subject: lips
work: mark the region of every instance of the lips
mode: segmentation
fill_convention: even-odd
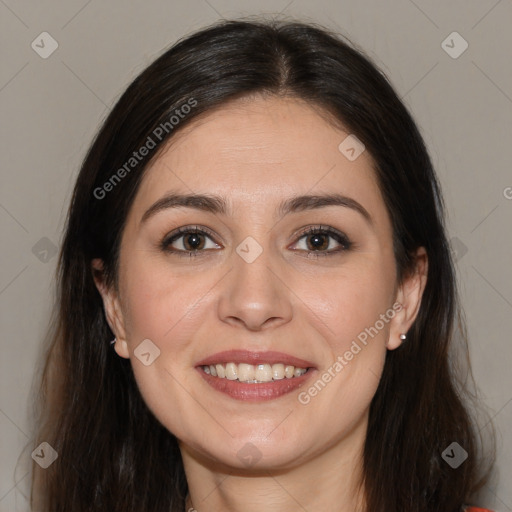
[[[198,362],[196,369],[204,380],[214,389],[232,398],[243,401],[259,402],[278,398],[300,387],[317,372],[312,362],[283,353],[274,351],[256,352],[241,350],[230,350],[214,354]],[[291,378],[282,378],[268,382],[261,382],[253,381],[249,383],[225,378],[220,378],[204,371],[205,367],[220,365],[225,365],[229,363],[244,364],[263,367],[265,365],[287,365],[306,370],[305,374],[301,372]]]
[[[301,376],[263,383],[243,383],[236,380],[221,379],[205,373],[202,369],[198,368],[199,375],[214,389],[236,400],[251,402],[259,402],[276,399],[301,387],[316,373],[316,370],[310,370]]]

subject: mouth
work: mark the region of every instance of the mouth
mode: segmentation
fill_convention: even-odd
[[[252,401],[261,401],[275,399],[296,389],[304,384],[316,370],[312,363],[283,353],[275,352],[254,352],[235,350],[216,354],[200,362],[196,368],[205,381],[213,388],[237,400]]]
[[[218,378],[245,383],[265,383],[285,379],[290,379],[303,376],[310,368],[302,368],[282,363],[251,365],[253,364],[229,362],[225,364],[207,365],[200,366],[205,374]]]

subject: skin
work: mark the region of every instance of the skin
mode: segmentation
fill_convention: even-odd
[[[230,103],[195,121],[174,136],[167,148],[148,168],[129,214],[121,243],[118,289],[108,289],[97,276],[95,281],[103,299],[107,319],[118,340],[114,347],[120,357],[130,358],[138,386],[150,410],[179,440],[190,492],[187,506],[202,511],[291,511],[296,509],[352,512],[363,509],[364,497],[357,492],[370,403],[377,389],[387,351],[400,347],[400,333],[406,333],[415,319],[426,282],[427,260],[423,247],[417,252],[417,269],[402,284],[397,283],[390,220],[374,175],[372,158],[367,151],[351,162],[337,149],[348,133],[332,125],[312,107],[298,99],[252,97]],[[316,370],[305,387],[264,403],[234,400],[208,386],[195,368],[200,360],[219,351],[235,348],[281,351],[314,362]],[[403,307],[306,406],[298,400],[299,392],[309,388],[348,349],[360,333],[371,326],[398,301]],[[225,215],[184,208],[162,210],[141,224],[142,215],[152,204],[169,192],[218,194],[228,198],[232,211]],[[275,211],[277,203],[293,195],[337,192],[355,199],[371,214],[373,227],[359,213],[347,207],[331,206],[278,216]],[[205,235],[203,253],[193,259],[165,252],[158,246],[163,238],[177,228],[197,225],[208,227],[216,235],[214,240]],[[307,256],[312,236],[301,236],[301,228],[320,225],[334,228],[346,234],[354,245],[345,251],[317,258]],[[162,351],[150,366],[143,365],[133,353],[143,339],[150,339]],[[248,235],[256,240],[264,252],[249,264],[234,250]],[[236,455],[249,442],[255,446],[260,460],[249,466]],[[328,236],[323,252],[340,248],[338,241]],[[176,250],[188,248],[181,237],[171,244]],[[101,270],[102,262],[94,259],[93,268]]]

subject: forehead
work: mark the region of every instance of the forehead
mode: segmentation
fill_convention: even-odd
[[[200,117],[175,135],[164,150],[147,169],[132,207],[133,217],[140,219],[148,206],[170,191],[185,193],[209,193],[225,196],[234,209],[270,209],[291,195],[339,192],[352,197],[374,213],[377,218],[386,213],[373,168],[373,161],[366,150],[351,162],[338,147],[351,134],[329,122],[319,109],[296,98],[254,97],[234,101]]]

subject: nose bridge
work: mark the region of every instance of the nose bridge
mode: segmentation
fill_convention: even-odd
[[[242,322],[248,328],[255,330],[259,329],[271,319],[272,323],[289,321],[291,317],[291,306],[289,296],[286,292],[287,288],[277,276],[278,259],[268,241],[268,237],[263,231],[255,236],[248,236],[238,244],[232,254],[232,270],[229,274],[226,289],[219,305],[219,315],[223,321],[234,322]]]
[[[263,240],[264,234],[260,234],[258,238],[260,242],[251,236],[246,237],[236,248],[233,258],[233,267],[234,273],[233,278],[235,287],[234,291],[240,298],[245,297],[245,301],[252,301],[256,304],[261,303],[260,308],[265,304],[270,304],[273,297],[276,297],[276,284],[272,278],[273,274],[271,269],[276,266],[275,257],[272,256],[273,251],[267,239]]]

